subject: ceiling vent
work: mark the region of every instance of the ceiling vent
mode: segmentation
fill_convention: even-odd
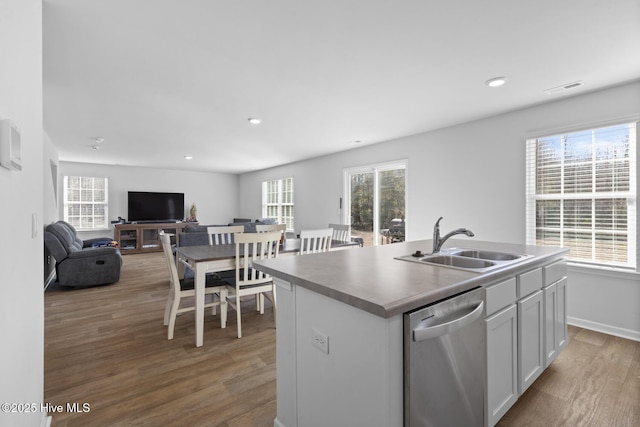
[[[581,80],[569,83],[556,87],[544,90],[545,94],[553,94],[561,92],[581,86],[585,83]]]

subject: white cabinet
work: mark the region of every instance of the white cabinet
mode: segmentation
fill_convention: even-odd
[[[517,306],[513,304],[503,310],[486,319],[487,370],[485,403],[485,426],[493,426],[508,411],[518,398],[517,379]]]
[[[542,289],[543,281],[543,271],[540,267],[517,276],[517,296],[519,300],[533,293]]]
[[[557,311],[557,322],[556,326],[557,334],[557,353],[564,349],[568,343],[567,311],[567,278],[565,277],[557,282],[557,294],[558,298]]]
[[[544,328],[545,334],[544,341],[544,349],[545,369],[557,357],[557,326],[556,328],[558,312],[557,306],[558,302],[557,288],[557,284],[553,284],[545,287],[543,291],[544,297]]]
[[[494,426],[516,401],[540,375],[547,366],[548,350],[553,358],[566,343],[566,269],[564,261],[560,261],[522,273],[517,276],[486,287],[486,310],[487,372],[485,406],[485,426],[490,427]],[[550,285],[552,280],[553,285],[543,289],[544,285]]]
[[[543,349],[543,324],[543,292],[540,290],[521,300],[517,302],[518,317],[518,391],[520,395],[535,381],[542,372],[544,368]]]
[[[486,287],[486,317],[485,321],[486,333],[487,362],[485,398],[485,426],[493,426],[511,407],[518,397],[517,326],[517,320],[516,291],[517,285],[516,278],[514,277]]]
[[[544,287],[543,291],[544,295],[544,363],[545,369],[556,358],[559,353],[568,343],[567,319],[566,302],[567,304],[567,268],[566,261],[562,260],[543,267]]]
[[[488,317],[508,306],[515,303],[517,298],[516,291],[516,278],[512,278],[490,286],[486,288],[485,304],[486,308],[485,317]]]
[[[544,287],[544,363],[545,369],[556,358],[559,353],[568,343],[567,318],[566,307],[567,279],[564,277],[553,284]]]

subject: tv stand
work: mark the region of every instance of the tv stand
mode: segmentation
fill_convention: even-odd
[[[114,239],[118,244],[121,254],[145,253],[162,251],[162,248],[159,236],[160,231],[176,235],[181,232],[187,223],[167,222],[163,222],[145,223],[140,222],[136,223],[114,224]],[[175,243],[175,237],[171,240]]]

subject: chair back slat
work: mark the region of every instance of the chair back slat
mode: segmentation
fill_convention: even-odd
[[[333,228],[333,240],[341,242],[351,242],[351,226],[348,224],[329,224],[329,228]]]
[[[208,236],[209,240],[209,245],[234,244],[234,233],[244,233],[244,226],[239,226],[213,226],[207,227]]]
[[[326,228],[328,229],[305,230],[301,230],[300,237],[300,255],[324,252],[330,250],[333,233],[333,228]]]
[[[286,224],[256,224],[256,230],[258,233],[275,231],[279,231],[283,234],[286,230]]]
[[[238,286],[244,286],[268,282],[272,280],[270,275],[253,268],[253,261],[278,257],[279,251],[280,231],[270,231],[272,232],[250,233],[240,233],[235,235],[236,253],[236,281]]]

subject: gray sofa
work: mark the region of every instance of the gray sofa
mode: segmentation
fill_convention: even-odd
[[[178,235],[176,239],[176,246],[189,246],[208,245],[208,236],[207,229],[208,225],[200,225],[196,223],[188,223]]]
[[[117,248],[108,246],[96,247],[99,242],[111,241],[111,238],[97,238],[85,240],[80,239],[74,227],[65,221],[58,221],[47,226],[44,235],[44,241],[47,248],[56,261],[56,274],[59,285],[69,287],[82,287],[111,284],[119,281],[122,263],[121,254]]]
[[[256,232],[256,224],[276,224],[275,220],[268,218],[256,220],[255,222],[250,222],[250,220],[238,218],[234,218],[234,222],[222,225],[201,225],[194,223],[187,224],[177,237],[177,246],[184,246],[207,245],[209,244],[207,229],[209,227],[229,225],[240,225],[244,226],[244,231],[248,233],[252,232]]]

